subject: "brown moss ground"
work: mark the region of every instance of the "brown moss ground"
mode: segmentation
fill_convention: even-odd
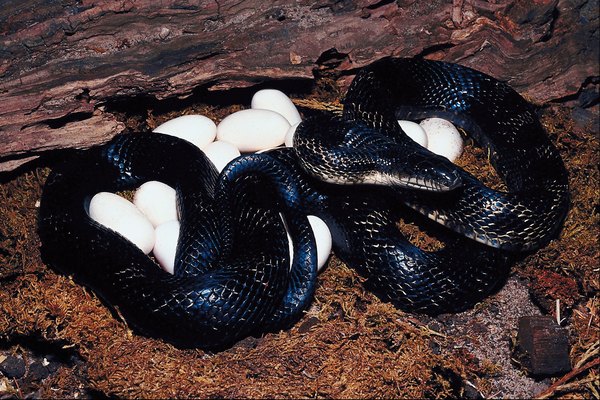
[[[518,314],[540,312],[528,300],[527,287],[543,312],[554,315],[556,300],[560,300],[563,325],[569,328],[572,344],[571,357],[574,368],[598,357],[599,323],[598,278],[599,186],[597,126],[576,125],[569,108],[551,107],[545,111],[543,121],[566,161],[571,176],[572,206],[560,239],[518,263],[506,289],[465,314],[426,318],[404,313],[379,300],[363,288],[360,277],[334,258],[320,278],[315,300],[307,315],[289,331],[244,340],[228,350],[213,355],[197,350],[181,350],[160,341],[136,335],[91,292],[45,266],[40,260],[36,230],[36,204],[48,170],[40,167],[0,184],[0,355],[13,353],[32,358],[44,356],[39,344],[49,352],[66,352],[75,361],[63,362],[57,372],[39,381],[23,378],[9,380],[0,376],[0,395],[58,397],[105,395],[124,397],[316,397],[354,398],[359,397],[423,397],[474,396],[478,391],[486,396],[534,395],[550,385],[551,381],[511,381],[511,369],[509,357],[493,351],[495,347],[508,353]],[[588,369],[567,382],[557,393],[570,397],[598,396],[598,370]],[[461,161],[488,182],[495,182],[482,153],[472,149]],[[202,113],[218,119],[240,106],[221,108],[202,104],[189,106],[185,113]],[[157,115],[151,111],[145,119],[130,117],[129,126],[151,127],[182,112]],[[412,226],[411,239],[426,246],[436,246],[433,240]],[[513,386],[531,384],[530,388],[509,387]],[[34,352],[29,344],[38,343]]]

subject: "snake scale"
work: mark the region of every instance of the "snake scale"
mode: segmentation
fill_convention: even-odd
[[[43,260],[91,288],[123,315],[129,324],[142,334],[162,338],[183,347],[223,348],[244,337],[285,328],[299,319],[310,303],[316,287],[316,246],[306,215],[317,215],[330,226],[335,254],[367,277],[366,285],[384,299],[405,310],[433,314],[459,311],[470,307],[500,285],[510,266],[513,255],[542,247],[558,235],[568,209],[569,197],[567,174],[560,155],[548,139],[531,105],[505,84],[472,69],[448,63],[418,59],[384,58],[360,70],[345,96],[343,116],[318,115],[303,121],[297,130],[293,147],[236,158],[219,175],[203,152],[183,140],[159,134],[121,134],[107,144],[82,151],[53,170],[44,186],[38,218]],[[125,238],[91,220],[86,207],[95,192],[131,189],[148,180],[159,180],[175,188],[182,227],[178,243],[174,276],[164,271]],[[435,115],[454,121],[487,150],[491,162],[507,187],[506,193],[489,189],[467,172],[411,141],[398,126],[396,119],[418,119]],[[416,248],[402,235],[395,224],[406,214],[423,215],[443,225],[449,238],[442,250],[429,252]],[[290,234],[294,250],[291,261],[285,231]]]

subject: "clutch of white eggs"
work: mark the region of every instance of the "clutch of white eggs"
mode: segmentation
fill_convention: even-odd
[[[244,153],[258,152],[284,145],[292,147],[294,133],[301,120],[301,116],[290,98],[279,90],[265,89],[255,92],[251,102],[251,108],[230,114],[217,125],[210,119],[201,115],[188,115],[177,117],[162,124],[153,130],[154,133],[175,136],[186,140],[200,148],[220,171],[231,161]],[[146,254],[152,253],[159,264],[166,272],[173,273],[180,226],[177,213],[175,190],[166,184],[156,181],[150,181],[141,185],[135,192],[133,203],[113,193],[102,192],[95,195],[89,205],[89,214],[92,219],[117,232],[140,248]],[[463,143],[460,133],[449,121],[437,118],[430,118],[417,123],[410,121],[398,121],[404,132],[422,146],[453,161],[462,153]],[[327,263],[332,247],[331,233],[324,221],[315,216],[308,216],[309,222],[315,235],[319,270]],[[291,260],[293,253],[291,239],[288,235]]]

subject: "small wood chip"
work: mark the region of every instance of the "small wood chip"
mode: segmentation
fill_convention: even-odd
[[[567,372],[571,370],[569,355],[569,348],[568,337],[566,329],[557,325],[553,318],[545,316],[528,316],[519,318],[518,327],[518,345],[519,357],[526,368],[534,376],[555,376]]]

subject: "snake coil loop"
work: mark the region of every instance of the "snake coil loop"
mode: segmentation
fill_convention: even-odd
[[[332,232],[335,254],[368,278],[366,284],[381,297],[406,310],[433,314],[466,309],[498,287],[510,267],[512,253],[538,249],[557,235],[568,210],[568,177],[559,154],[546,136],[531,106],[507,85],[477,71],[458,65],[425,60],[386,58],[365,67],[355,78],[345,98],[343,119],[323,118],[305,120],[297,131],[293,149],[277,149],[264,154],[241,157],[231,162],[220,175],[201,151],[183,140],[159,134],[119,135],[106,145],[87,150],[50,173],[40,202],[39,229],[44,260],[95,290],[108,303],[117,308],[137,331],[182,345],[218,349],[248,335],[284,328],[295,322],[309,306],[316,286],[316,246],[306,215],[311,213],[326,221]],[[89,198],[99,191],[117,191],[134,187],[148,180],[159,180],[176,188],[181,227],[174,276],[162,271],[141,251],[118,234],[91,220],[85,208]],[[395,121],[400,118],[423,118],[431,115],[448,118],[471,134],[489,153],[492,164],[506,183],[508,192],[493,191],[457,166],[410,141]],[[441,251],[426,252],[409,243],[395,226],[408,207],[463,235],[454,237]],[[285,231],[287,226],[292,238],[294,253],[291,263]]]

